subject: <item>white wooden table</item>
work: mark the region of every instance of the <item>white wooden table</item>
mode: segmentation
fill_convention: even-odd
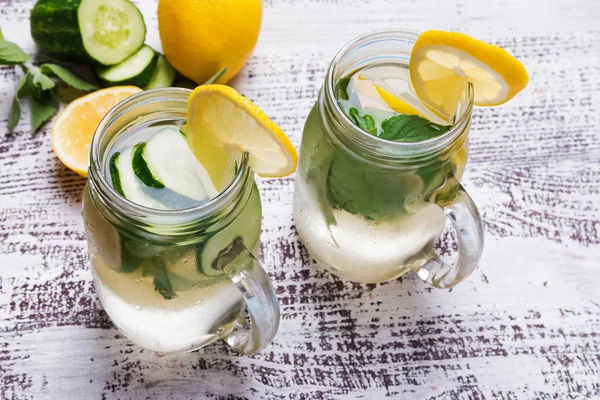
[[[532,76],[530,86],[510,104],[497,108],[475,110],[471,135],[471,157],[464,183],[479,205],[485,222],[487,243],[480,269],[468,281],[450,291],[432,290],[413,276],[380,285],[361,285],[338,280],[315,265],[298,241],[292,217],[293,179],[260,181],[264,207],[263,238],[264,262],[279,295],[283,316],[280,331],[272,345],[256,357],[241,357],[219,343],[198,352],[160,357],[133,344],[119,334],[100,307],[93,287],[80,213],[80,200],[85,180],[68,171],[51,152],[47,126],[38,136],[31,136],[28,111],[14,134],[6,134],[6,116],[18,77],[12,68],[0,67],[0,398],[5,399],[331,399],[559,399],[600,398],[600,3],[596,0],[427,0],[266,0],[262,34],[253,58],[232,84],[262,107],[299,145],[303,123],[322,83],[327,65],[339,48],[358,34],[381,28],[439,29],[458,30],[503,46],[522,60]],[[34,0],[0,0],[0,25],[6,36],[31,53],[36,50],[29,34],[29,12]],[[148,24],[148,43],[159,49],[154,0],[138,0]]]

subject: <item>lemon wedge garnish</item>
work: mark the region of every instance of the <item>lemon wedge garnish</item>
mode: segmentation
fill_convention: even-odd
[[[449,118],[454,116],[460,99],[468,83],[473,84],[474,94],[474,104],[478,106],[493,106],[503,104],[512,98],[528,84],[528,75],[522,63],[503,49],[460,33],[430,30],[422,33],[418,38],[413,48],[410,61],[410,70],[411,80],[417,95],[425,104]]]
[[[57,156],[68,168],[82,176],[87,177],[89,164],[89,150],[95,130],[102,119],[108,112],[112,108],[121,101],[134,94],[139,93],[142,89],[132,86],[124,86],[104,89],[88,94],[73,101],[58,115],[51,128],[50,139],[53,150]]]
[[[197,87],[189,96],[187,114],[187,138],[188,144],[196,156],[206,169],[216,187],[221,187],[224,177],[231,165],[231,158],[243,152],[249,153],[249,165],[260,177],[283,177],[295,172],[298,156],[296,150],[284,132],[256,105],[229,86],[219,85],[206,85]]]

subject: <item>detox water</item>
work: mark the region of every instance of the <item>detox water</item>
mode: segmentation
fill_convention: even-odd
[[[132,340],[145,347],[160,352],[187,351],[201,347],[217,339],[217,328],[225,329],[237,319],[244,307],[241,293],[219,267],[217,258],[240,242],[256,256],[258,252],[261,223],[261,205],[258,191],[252,182],[251,194],[238,216],[223,229],[216,231],[207,229],[184,241],[166,240],[151,233],[161,234],[160,228],[147,227],[147,236],[117,229],[103,218],[96,207],[88,187],[84,195],[84,210],[91,262],[94,269],[98,295],[105,310],[117,327]],[[121,193],[135,193],[132,201],[150,208],[165,210],[179,210],[192,208],[210,201],[229,185],[238,172],[237,163],[226,175],[227,182],[222,182],[217,190],[199,162],[188,159],[182,144],[187,146],[178,121],[163,121],[158,124],[143,124],[122,133],[109,151],[104,167],[105,178]],[[157,138],[161,140],[153,150],[143,154],[147,170],[153,173],[152,178],[163,183],[163,187],[148,186],[148,177],[140,180],[138,166],[127,164],[134,162],[132,149],[142,143],[148,146]],[[200,168],[194,172],[189,168]],[[178,185],[183,180],[185,186]]]
[[[366,161],[337,143],[325,125],[321,107],[318,102],[310,113],[304,128],[294,202],[295,222],[301,239],[309,251],[320,264],[342,278],[364,283],[379,282],[396,278],[410,270],[416,270],[434,256],[433,246],[445,226],[446,217],[441,208],[431,202],[432,196],[450,195],[446,180],[451,174],[461,178],[466,162],[468,145],[466,141],[447,158],[441,157],[425,164],[416,163],[401,168],[387,167]],[[366,135],[376,136],[385,141],[411,143],[428,140],[442,135],[451,128],[453,121],[444,119],[417,98],[411,85],[408,64],[399,62],[387,63],[372,64],[345,74],[334,83],[335,102],[346,118]]]

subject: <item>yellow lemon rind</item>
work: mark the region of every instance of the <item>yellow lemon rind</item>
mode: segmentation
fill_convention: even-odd
[[[517,59],[505,50],[499,47],[473,38],[467,35],[456,32],[449,32],[434,30],[430,30],[422,33],[418,38],[413,48],[411,56],[411,61],[418,58],[420,53],[428,46],[446,46],[455,48],[464,52],[487,66],[501,76],[509,88],[507,94],[504,99],[496,103],[490,104],[474,104],[485,106],[494,106],[503,104],[510,100],[517,94],[526,87],[529,81],[529,76],[523,64]],[[411,79],[414,79],[412,72]],[[416,87],[414,80],[413,85]]]
[[[287,176],[296,171],[298,160],[298,153],[286,134],[255,104],[240,94],[234,88],[224,85],[216,84],[208,85],[200,86],[193,91],[190,95],[188,103],[188,119],[193,113],[193,108],[194,98],[198,96],[217,95],[232,103],[241,110],[249,115],[267,131],[271,134],[272,138],[279,143],[280,147],[285,154],[289,162],[289,168],[273,174],[260,171],[255,171],[260,177],[268,177],[279,178]]]

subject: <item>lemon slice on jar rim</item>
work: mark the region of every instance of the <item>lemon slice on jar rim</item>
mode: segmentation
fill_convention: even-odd
[[[229,86],[213,84],[198,87],[190,95],[188,101],[186,135],[188,144],[196,156],[206,169],[216,187],[223,187],[225,176],[231,165],[232,158],[244,152],[248,153],[250,166],[260,177],[283,177],[291,174],[297,169],[298,153],[284,132],[256,105]]]
[[[494,106],[502,104],[510,100],[528,84],[528,75],[522,63],[502,48],[480,41],[462,33],[428,30],[419,36],[412,50],[409,67],[412,84],[417,95],[426,105],[447,118],[452,118],[456,111],[458,103],[468,83],[473,84],[474,94],[474,104],[478,106]]]

